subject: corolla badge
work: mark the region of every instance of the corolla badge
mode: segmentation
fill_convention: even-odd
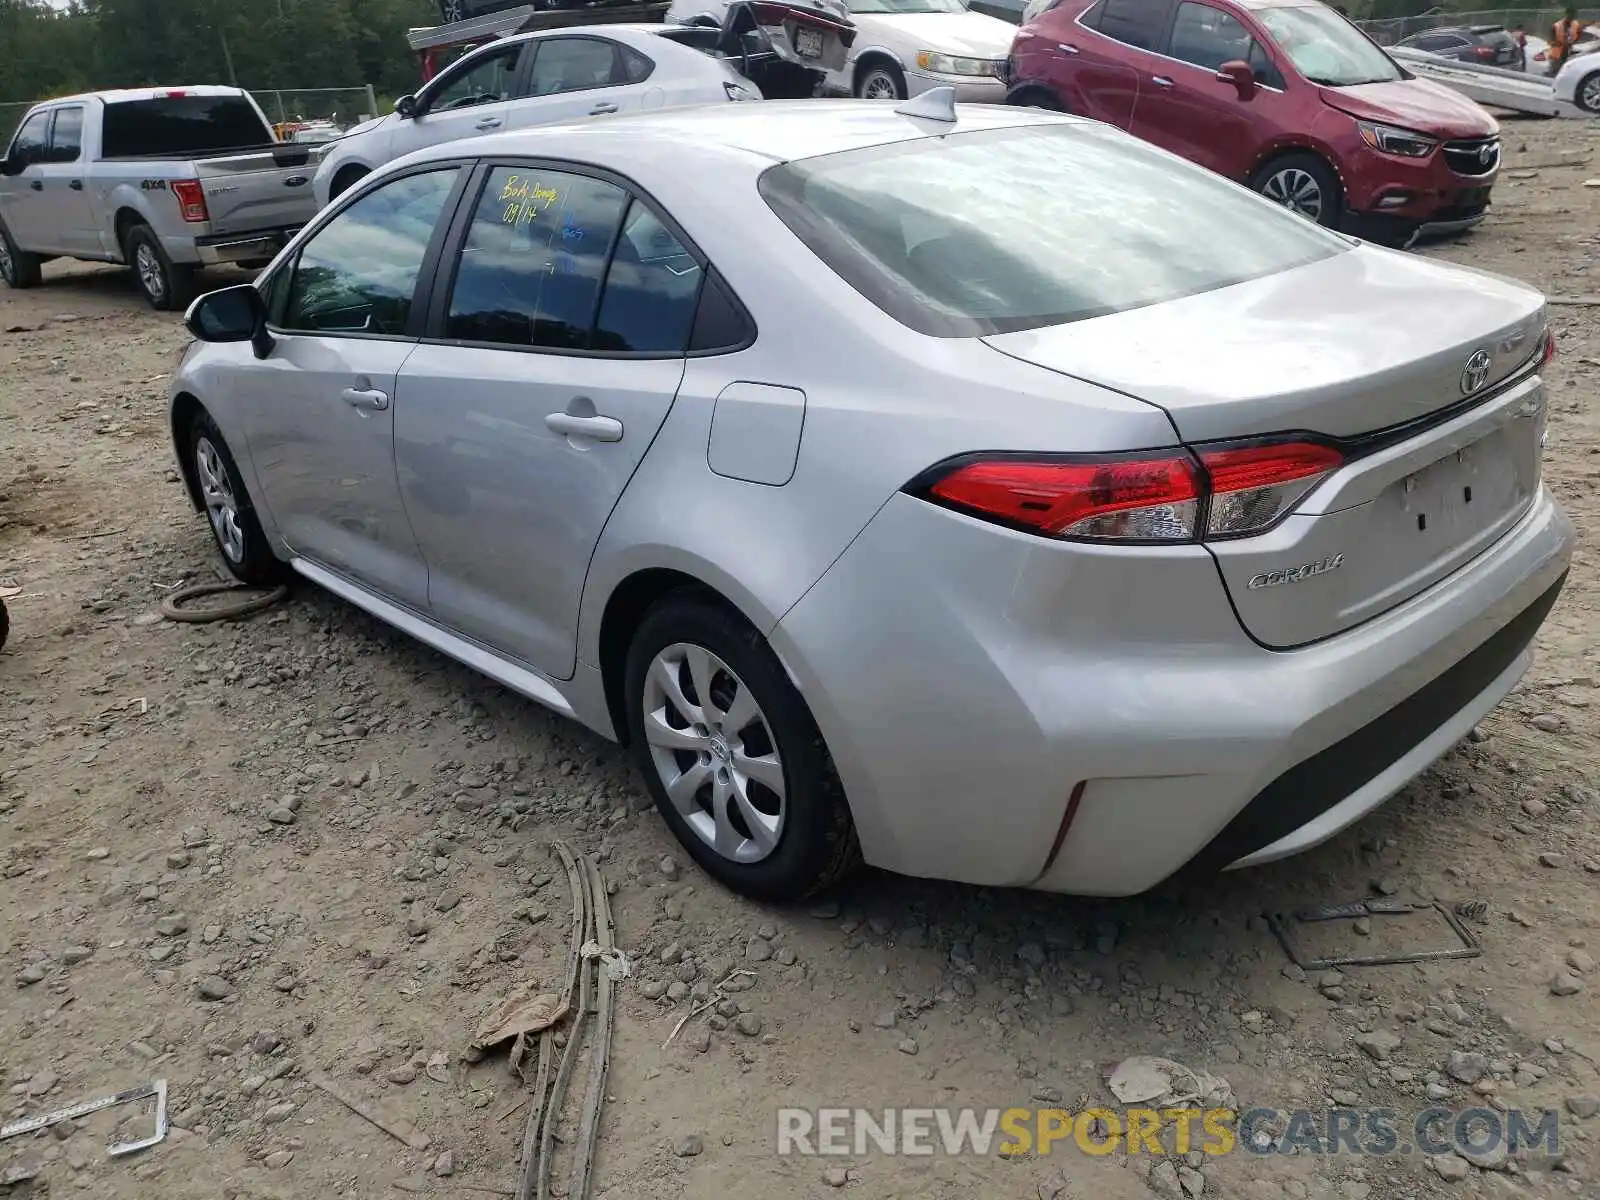
[[[1252,590],[1277,587],[1298,582],[1337,570],[1344,565],[1345,557],[1344,553],[1337,553],[1321,559],[1292,568],[1261,573],[1254,576],[1248,581],[1247,587]]]
[[[1491,357],[1486,350],[1480,349],[1472,354],[1465,363],[1460,379],[1460,390],[1464,396],[1470,396],[1482,388],[1488,379],[1492,363]]]

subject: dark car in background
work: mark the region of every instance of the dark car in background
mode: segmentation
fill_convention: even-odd
[[[1438,27],[1408,36],[1397,43],[1401,47],[1432,53],[1458,60],[1519,70],[1524,68],[1524,49],[1505,27],[1494,25],[1456,27]]]

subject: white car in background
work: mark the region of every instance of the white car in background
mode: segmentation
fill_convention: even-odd
[[[825,90],[870,99],[905,99],[935,87],[952,86],[959,101],[1001,103],[1005,99],[1004,67],[1017,27],[1012,23],[970,10],[964,0],[845,0],[857,31],[843,70],[829,72]],[[686,22],[699,15],[709,15],[721,21],[729,0],[674,0],[665,17],[670,22]]]
[[[398,100],[395,112],[355,127],[324,151],[313,184],[319,206],[324,206],[367,174],[394,159],[435,144],[490,133],[607,115],[698,104],[762,99],[759,89],[718,58],[660,36],[668,24],[607,24],[514,36],[494,41],[461,58],[414,94]]]
[[[1553,79],[1552,84],[1556,99],[1573,104],[1588,114],[1600,116],[1600,52],[1583,52],[1579,42],[1580,51],[1572,55]]]

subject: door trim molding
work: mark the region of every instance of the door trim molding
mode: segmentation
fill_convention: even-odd
[[[532,670],[512,662],[485,647],[447,631],[427,618],[375,595],[347,579],[307,559],[294,556],[288,565],[300,575],[423,643],[516,692],[566,717],[577,719],[571,704],[552,681]]]

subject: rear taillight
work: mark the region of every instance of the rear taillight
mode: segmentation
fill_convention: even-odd
[[[1491,59],[1495,57],[1495,50],[1490,47],[1480,46],[1475,48],[1476,56],[1481,59]]]
[[[195,223],[209,221],[209,215],[205,195],[201,183],[194,180],[180,180],[172,182],[171,189],[179,202],[182,219],[187,222]]]
[[[1210,538],[1238,537],[1263,532],[1289,512],[1327,475],[1343,464],[1343,454],[1322,444],[1298,443],[1254,445],[1203,451],[1200,456],[1209,479],[1211,496],[1207,514],[1206,536]]]
[[[1247,536],[1263,532],[1278,522],[1345,460],[1339,451],[1313,442],[1243,444],[1198,451],[1198,457],[1182,449],[1107,458],[1035,458],[1013,455],[974,456],[954,461],[913,482],[907,490],[937,504],[1018,529],[1063,539],[1110,543],[1176,543]]]
[[[1557,344],[1553,330],[1547,329],[1545,332],[1540,364],[1541,368],[1551,363],[1557,355]]]

